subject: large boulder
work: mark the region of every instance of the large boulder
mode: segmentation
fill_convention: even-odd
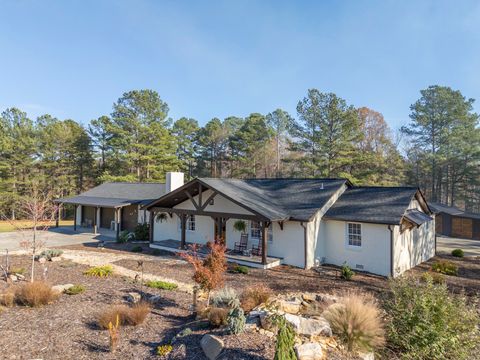
[[[206,356],[209,360],[215,360],[219,355],[222,351],[224,347],[224,343],[221,339],[216,336],[209,334],[205,334],[202,338],[200,342],[201,347]]]
[[[299,316],[290,314],[286,314],[285,319],[290,323],[291,323],[296,333],[300,335],[309,336],[315,336],[320,335],[328,337],[332,337],[332,331],[330,325],[326,319],[320,317],[315,319],[311,318],[306,318]]]
[[[311,342],[312,343],[306,343],[299,345],[295,346],[295,350],[298,360],[319,360],[323,359],[323,350],[320,344]]]
[[[294,314],[298,314],[300,312],[302,304],[302,300],[296,297],[288,300],[278,300],[277,304],[278,308],[278,310],[282,311],[286,313]]]

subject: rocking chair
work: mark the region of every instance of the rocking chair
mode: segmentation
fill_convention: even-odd
[[[258,239],[258,244],[257,246],[253,245],[252,248],[252,255],[258,256],[262,256],[262,252],[263,248],[262,239]]]
[[[237,252],[242,252],[247,249],[248,238],[248,234],[242,233],[241,235],[240,242],[235,242],[234,247],[234,251]]]

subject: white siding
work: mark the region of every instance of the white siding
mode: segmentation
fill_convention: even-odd
[[[204,244],[208,241],[214,241],[214,223],[212,217],[200,216],[195,216],[196,227],[194,231],[186,231],[186,242]],[[181,233],[178,222],[179,222],[179,217],[174,214],[171,218],[168,214],[166,219],[161,222],[156,220],[154,223],[154,241],[157,241],[171,239],[180,241],[181,237]]]
[[[347,187],[346,185],[343,185],[316,214],[311,222],[305,223],[308,227],[307,228],[307,261],[306,265],[308,269],[309,268],[315,265],[319,265],[321,263],[321,259],[324,257],[325,251],[324,230],[321,225],[322,223],[322,218],[328,210],[337,200],[341,194],[343,194]]]
[[[387,225],[361,223],[362,239],[362,246],[357,248],[348,246],[347,237],[347,222],[330,220],[322,220],[321,225],[322,231],[322,236],[325,242],[325,250],[324,254],[325,262],[327,263],[341,266],[344,262],[353,269],[355,270],[358,265],[364,265],[362,270],[381,275],[386,276],[390,275],[390,231]]]
[[[398,276],[405,271],[421,263],[426,261],[435,255],[435,221],[432,215],[432,220],[421,225],[421,226],[400,232],[400,226],[395,226],[394,239],[394,276]],[[416,200],[413,200],[409,208],[414,208],[420,211],[423,211]]]
[[[77,207],[76,218],[76,224],[77,226],[81,226],[82,220],[82,205],[78,205]]]
[[[244,208],[232,202],[221,195],[217,194],[214,198],[214,205],[208,205],[205,209],[205,211],[216,212],[223,212],[240,214],[255,215]],[[196,210],[193,204],[189,199],[175,206],[175,208],[181,209]],[[210,189],[202,193],[202,201],[206,201],[210,196],[212,192]],[[198,195],[193,197],[198,205]]]

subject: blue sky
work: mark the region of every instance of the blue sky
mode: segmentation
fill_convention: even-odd
[[[409,107],[419,96],[419,90],[433,84],[447,85],[460,90],[465,96],[480,99],[480,2],[476,1],[218,1],[50,1],[0,0],[0,109],[16,105],[33,117],[46,113],[62,118],[71,118],[83,123],[110,112],[114,101],[129,89],[154,88],[170,106],[170,116],[175,119],[184,116],[193,117],[202,124],[214,117],[245,116],[252,112],[266,113],[280,107],[296,115],[296,104],[310,88],[336,93],[355,106],[367,106],[381,112],[394,129],[408,122]]]

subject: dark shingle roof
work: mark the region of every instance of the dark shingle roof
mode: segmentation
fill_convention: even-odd
[[[165,193],[165,184],[159,183],[137,183],[115,182],[111,182],[102,184],[76,196],[68,198],[57,199],[56,202],[72,204],[109,207],[119,207],[134,204],[146,204],[164,195]]]
[[[454,216],[465,217],[467,218],[480,219],[480,214],[468,212],[466,212],[458,208],[453,206],[449,206],[444,204],[432,202],[433,203],[429,203],[429,205],[432,210],[435,214],[441,213],[445,213]]]
[[[233,179],[211,178],[198,178],[183,186],[179,191],[194,185],[195,182],[199,182],[213,189],[262,216],[273,221],[290,220],[307,221],[321,208],[325,205],[332,195],[349,181],[342,179]],[[174,205],[171,199],[176,198],[179,203],[184,200],[174,192],[163,197],[148,206],[170,207]]]
[[[426,214],[416,209],[408,209],[405,214],[405,218],[407,219],[414,224],[418,226],[423,224],[424,223],[429,221],[433,219],[432,218]]]
[[[346,190],[329,210],[325,215],[325,219],[365,222],[387,224],[399,224],[412,199],[417,192],[417,188],[409,187],[354,187]]]

